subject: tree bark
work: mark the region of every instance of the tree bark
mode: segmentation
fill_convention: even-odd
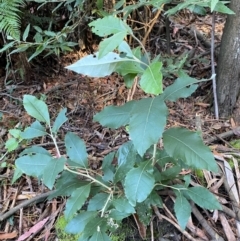
[[[234,108],[238,108],[240,107],[236,106],[239,95],[240,87],[240,0],[231,0],[230,7],[235,13],[235,15],[228,15],[223,34],[222,39],[219,56],[217,70],[217,89],[219,108],[219,115],[222,117],[228,117],[235,112]],[[240,109],[238,110],[240,118]],[[240,119],[236,121],[240,123]]]

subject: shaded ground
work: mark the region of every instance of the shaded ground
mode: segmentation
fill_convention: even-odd
[[[128,140],[128,135],[123,129],[117,130],[110,130],[92,121],[93,115],[108,105],[122,105],[128,99],[129,91],[124,85],[122,78],[116,74],[105,78],[97,78],[93,79],[85,76],[77,75],[63,68],[77,60],[84,54],[77,51],[57,59],[53,57],[35,60],[30,65],[30,78],[28,82],[17,79],[6,85],[5,74],[0,78],[1,87],[0,92],[0,113],[2,113],[0,123],[0,154],[2,155],[5,151],[3,147],[4,143],[9,137],[8,130],[17,126],[26,127],[34,121],[24,112],[21,102],[24,94],[32,94],[46,99],[52,119],[55,119],[58,113],[62,108],[67,107],[67,114],[68,120],[60,130],[59,139],[60,148],[66,132],[70,131],[79,135],[86,142],[92,168],[97,170],[101,165],[101,161],[106,154],[114,149],[118,149],[120,145]],[[209,42],[211,27],[211,17],[195,17],[184,14],[180,14],[170,20],[171,38],[171,56],[165,59],[165,68],[171,68],[169,60],[176,63],[178,56],[188,52],[189,56],[185,68],[191,76],[198,78],[207,78],[211,77],[210,49],[206,47]],[[234,127],[234,121],[222,120],[216,121],[212,113],[212,94],[210,82],[203,82],[199,87],[195,94],[186,100],[182,99],[174,103],[168,103],[170,114],[168,126],[182,126],[191,129],[198,129],[200,120],[203,137],[209,144],[213,141],[209,139]],[[37,223],[48,218],[45,225],[26,240],[57,240],[54,225],[64,208],[65,198],[42,202],[22,208],[14,213],[12,217],[0,223],[0,239],[15,240]],[[14,170],[14,161],[18,155],[17,151],[1,161],[0,174],[0,215],[26,200],[49,191],[36,180],[25,176],[19,179],[15,184],[11,185],[11,180]],[[154,54],[162,54],[166,57],[165,31],[156,35],[157,31],[163,26],[159,20],[150,36],[147,47]],[[188,240],[172,227],[161,235],[170,240]],[[216,21],[216,44],[219,44],[224,23],[224,19],[220,14]],[[44,145],[51,153],[55,152],[53,144],[48,139],[42,138],[34,141],[38,145]],[[231,151],[225,140],[211,148],[217,153],[221,151]],[[137,229],[132,220],[131,224],[135,229],[134,236],[128,240],[139,240]],[[139,99],[145,94],[137,87],[134,98]],[[159,231],[163,223],[157,221],[153,224],[155,230]],[[167,77],[163,80],[165,85],[171,84],[174,79]],[[195,174],[195,183],[202,183]],[[192,31],[194,25],[195,29],[200,32]],[[8,81],[14,78],[11,74]],[[199,222],[195,220],[197,227]],[[221,235],[225,236],[220,229]]]

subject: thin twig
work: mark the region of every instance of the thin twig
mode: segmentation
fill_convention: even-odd
[[[7,212],[3,214],[0,214],[0,222],[4,220],[9,217],[22,208],[26,207],[30,205],[35,202],[38,203],[45,199],[49,196],[53,194],[55,191],[56,193],[55,189],[54,191],[50,191],[37,196],[31,199],[24,201],[18,205],[11,209]]]
[[[214,52],[215,46],[214,48],[215,28],[215,12],[213,12],[212,17],[212,22],[211,39],[211,59],[212,77],[213,94],[214,96],[214,107],[215,117],[218,121],[219,117],[219,113],[217,97],[216,86],[216,75],[214,59]]]

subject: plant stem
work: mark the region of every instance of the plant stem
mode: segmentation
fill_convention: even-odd
[[[102,186],[106,188],[107,190],[108,188],[108,191],[112,192],[112,189],[101,182],[92,177],[92,176],[77,172],[70,169],[65,165],[64,168],[64,170],[66,170],[72,173],[83,176],[84,177],[91,179],[93,182],[97,183]]]

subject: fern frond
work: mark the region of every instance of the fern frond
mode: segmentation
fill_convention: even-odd
[[[21,30],[20,32],[21,24],[21,19],[19,15],[22,12],[18,9],[24,5],[24,0],[0,0],[0,31],[4,31],[7,35],[9,35],[13,38],[17,40],[20,40],[20,36]]]

